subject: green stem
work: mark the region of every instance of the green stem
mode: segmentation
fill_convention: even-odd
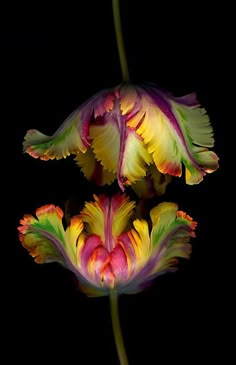
[[[112,322],[114,336],[117,350],[120,363],[120,365],[128,365],[128,361],[125,349],[120,325],[118,307],[118,298],[117,294],[113,293],[110,296],[110,306]]]
[[[129,75],[127,61],[125,51],[124,43],[123,39],[121,23],[120,14],[119,0],[112,0],[113,8],[114,25],[115,29],[117,43],[119,56],[122,74],[123,81],[128,82],[129,82]]]

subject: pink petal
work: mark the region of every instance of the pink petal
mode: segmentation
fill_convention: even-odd
[[[104,276],[103,271],[107,269],[106,268],[110,261],[110,256],[106,249],[102,246],[97,246],[93,251],[87,262],[87,271],[89,275],[90,280],[92,281],[94,285],[103,286],[103,280],[104,282],[103,274]]]
[[[95,235],[91,235],[85,242],[84,246],[81,251],[81,269],[83,273],[87,273],[88,271],[88,261],[93,252],[97,247],[102,246],[101,238]]]
[[[116,281],[121,282],[119,281],[124,282],[127,280],[128,276],[128,264],[126,255],[122,246],[118,244],[114,249],[110,255],[111,258],[110,263],[111,267],[116,279]]]

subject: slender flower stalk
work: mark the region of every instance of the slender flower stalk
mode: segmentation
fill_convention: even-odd
[[[121,22],[120,15],[120,11],[119,0],[112,0],[113,12],[114,24],[117,44],[122,74],[122,78],[124,82],[129,82],[129,74],[127,60],[126,56],[124,43]],[[123,340],[120,324],[118,308],[118,298],[115,293],[110,295],[110,307],[112,323],[114,337],[118,355],[119,359],[121,365],[128,365],[128,361]]]
[[[120,13],[119,0],[113,0],[113,10],[114,24],[116,36],[116,38],[118,50],[120,62],[122,74],[122,78],[124,82],[128,82],[129,80],[129,75],[127,62],[123,37],[122,30],[120,15]]]
[[[119,359],[121,365],[128,365],[128,361],[126,353],[122,335],[120,324],[118,308],[118,297],[116,293],[112,293],[110,296],[110,306],[112,322],[113,330],[115,341],[116,346]]]

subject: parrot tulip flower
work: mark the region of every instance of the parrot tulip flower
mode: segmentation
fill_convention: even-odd
[[[190,237],[195,237],[194,231],[197,224],[188,215],[179,210],[175,203],[162,203],[152,209],[150,213],[151,221],[150,229],[147,221],[140,219],[131,219],[134,214],[135,202],[130,201],[125,195],[117,194],[112,197],[102,195],[98,197],[94,196],[95,201],[86,203],[79,215],[72,218],[68,227],[64,229],[62,220],[63,214],[61,209],[53,205],[46,205],[36,210],[36,218],[31,215],[27,215],[20,221],[21,225],[18,229],[20,233],[21,244],[26,248],[37,263],[58,262],[74,273],[78,280],[83,291],[92,296],[108,295],[112,292],[121,293],[135,293],[141,290],[154,278],[166,272],[176,270],[177,258],[189,258],[191,252]]]
[[[110,184],[117,178],[120,187],[124,192],[124,185],[134,184],[146,176],[147,168],[152,165],[162,173],[177,176],[182,176],[182,163],[185,167],[186,184],[197,184],[202,180],[205,174],[215,171],[218,167],[218,158],[215,153],[209,150],[214,144],[213,131],[205,110],[201,108],[194,93],[181,97],[175,97],[152,86],[136,86],[129,84],[122,84],[114,89],[101,91],[86,102],[68,117],[58,130],[51,136],[47,136],[36,130],[29,130],[25,136],[24,151],[34,157],[44,160],[65,158],[71,154],[76,155],[75,160],[87,178],[99,184]]]

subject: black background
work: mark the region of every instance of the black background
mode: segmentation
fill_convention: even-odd
[[[36,265],[18,241],[16,228],[19,220],[25,213],[33,213],[37,207],[49,203],[59,204],[63,209],[66,199],[86,200],[91,193],[71,157],[62,161],[39,162],[22,153],[22,141],[27,130],[33,128],[39,129],[46,134],[52,134],[67,116],[72,111],[98,90],[117,85],[121,80],[120,69],[113,28],[111,1],[81,1],[77,7],[58,5],[51,9],[37,5],[13,6],[3,17],[6,22],[1,36],[4,106],[6,113],[3,124],[7,131],[2,135],[4,148],[2,154],[3,174],[6,184],[7,212],[3,224],[9,223],[8,235],[3,247],[7,249],[4,258],[4,280],[7,284],[6,307],[2,317],[7,320],[5,336],[7,348],[17,349],[18,362],[50,361],[56,363],[65,357],[68,364],[118,364],[111,328],[108,298],[90,299],[78,291],[70,274],[56,265]],[[122,17],[129,67],[132,80],[154,82],[177,95],[196,91],[211,118],[215,133],[216,144],[214,150],[220,157],[220,169],[196,186],[185,186],[183,179],[174,182],[168,189],[164,200],[174,201],[198,221],[197,238],[193,241],[193,253],[190,261],[182,265],[178,273],[164,276],[154,282],[151,288],[141,294],[120,297],[121,321],[130,364],[166,364],[175,361],[188,364],[196,360],[216,359],[227,352],[222,344],[226,335],[224,324],[227,310],[220,304],[222,300],[227,303],[227,289],[224,266],[229,255],[230,247],[225,235],[227,190],[226,185],[226,135],[229,131],[226,116],[228,109],[228,85],[232,80],[231,28],[230,9],[226,11],[215,4],[214,9],[208,8],[200,3],[171,5],[148,1],[143,2],[122,0],[121,5]],[[9,362],[16,353],[8,350]]]

